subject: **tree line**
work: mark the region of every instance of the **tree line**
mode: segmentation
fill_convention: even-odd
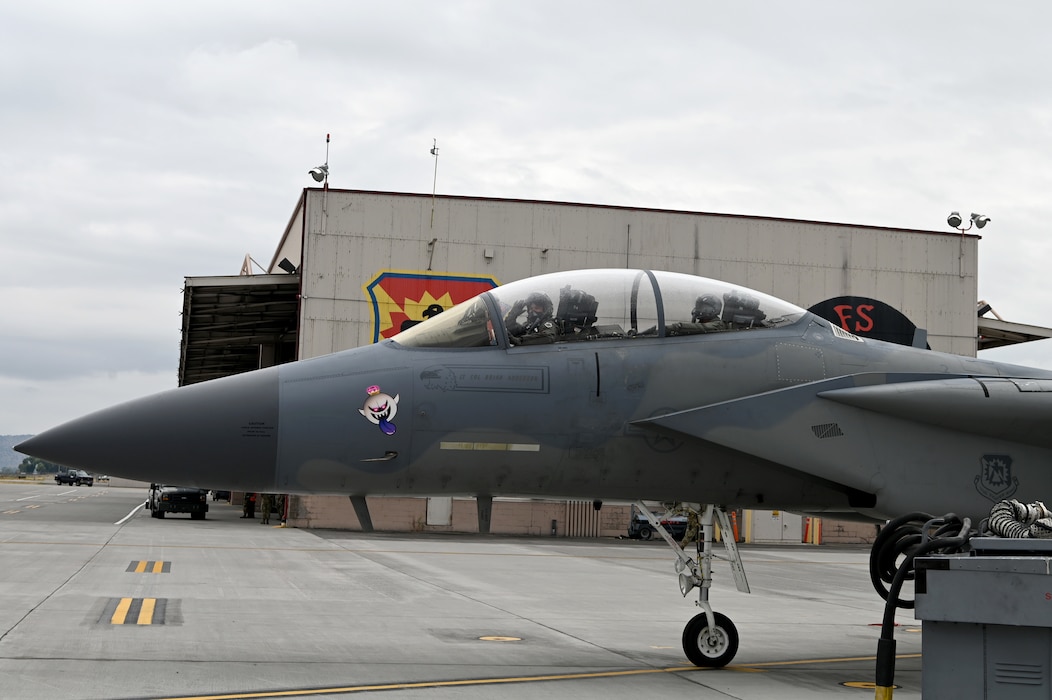
[[[55,474],[61,471],[66,471],[66,467],[53,463],[31,457],[25,457],[18,466],[18,472],[26,475],[43,474]]]

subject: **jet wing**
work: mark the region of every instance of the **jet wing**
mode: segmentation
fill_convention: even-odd
[[[825,390],[817,394],[820,398],[899,418],[953,430],[1047,448],[1052,447],[1052,431],[1047,429],[1052,423],[1052,380],[976,377],[962,377]]]
[[[947,437],[941,429],[1052,448],[1052,431],[1040,429],[1052,423],[1052,380],[1041,380],[935,375],[866,373],[820,381],[632,422],[635,426],[711,442],[864,491],[872,491],[876,485],[871,481],[881,454],[889,453],[888,443],[909,434],[914,445],[926,424],[930,439]]]

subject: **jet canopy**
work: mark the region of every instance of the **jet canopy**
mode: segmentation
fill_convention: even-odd
[[[484,293],[405,330],[393,338],[397,343],[410,347],[479,347],[536,342],[564,342],[621,338],[654,338],[709,333],[744,331],[788,325],[802,318],[806,310],[776,298],[741,286],[687,274],[645,270],[597,269],[554,273],[516,281]]]

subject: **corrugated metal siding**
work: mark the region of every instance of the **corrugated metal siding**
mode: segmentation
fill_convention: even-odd
[[[566,501],[565,532],[557,534],[569,537],[598,537],[600,533],[600,512],[595,509],[592,502],[580,501]]]

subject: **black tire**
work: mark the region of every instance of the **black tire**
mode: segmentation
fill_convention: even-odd
[[[639,535],[640,539],[644,540],[648,540],[652,539],[653,535],[653,530],[648,526],[642,526],[639,531]]]
[[[196,520],[201,520],[205,519],[205,512],[191,512],[191,519]]]
[[[715,630],[716,634],[714,639],[710,639],[708,632],[708,622],[704,613],[700,613],[689,621],[683,631],[682,644],[685,655],[695,665],[701,667],[722,667],[728,664],[735,656],[738,648],[739,638],[736,628],[728,617],[720,613],[714,613]]]

